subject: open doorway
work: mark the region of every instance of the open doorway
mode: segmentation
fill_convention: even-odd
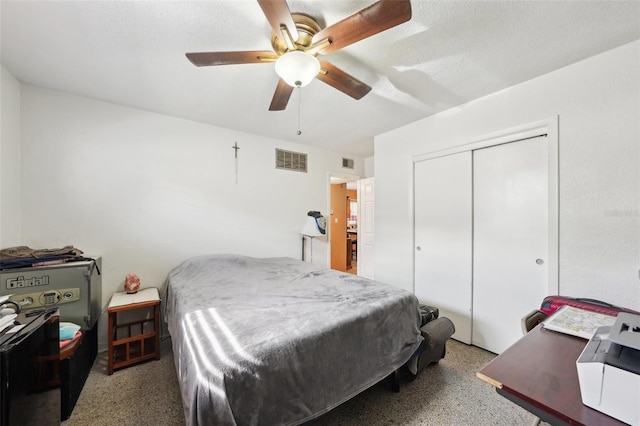
[[[329,247],[330,253],[330,268],[357,275],[358,271],[358,252],[357,248],[358,224],[358,177],[342,177],[330,176],[330,216],[328,222]]]

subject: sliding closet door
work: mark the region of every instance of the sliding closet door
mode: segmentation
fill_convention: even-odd
[[[520,319],[527,313],[536,308],[547,294],[548,288],[548,148],[546,138],[541,137],[477,150],[473,154],[474,207],[473,268],[473,331],[472,343],[496,353],[502,352],[521,337]]]
[[[467,344],[471,343],[472,247],[472,182],[471,151],[427,160],[415,163],[414,173],[415,263],[415,294],[421,302],[438,307],[440,311],[440,316],[448,317],[455,324],[456,332],[452,337]]]

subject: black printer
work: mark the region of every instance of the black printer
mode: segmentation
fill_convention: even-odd
[[[0,426],[59,425],[61,405],[59,366],[59,312],[57,307],[32,314],[24,312],[18,314],[10,325],[0,332]]]

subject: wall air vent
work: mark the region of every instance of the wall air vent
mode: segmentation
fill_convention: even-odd
[[[276,148],[276,169],[288,170],[302,172],[307,172],[307,154],[283,150]]]
[[[342,158],[342,166],[343,168],[354,169],[354,159]]]

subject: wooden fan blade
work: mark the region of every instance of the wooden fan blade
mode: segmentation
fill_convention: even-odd
[[[331,44],[321,51],[322,54],[327,54],[338,50],[356,42],[381,32],[405,22],[411,19],[412,13],[410,0],[380,0],[333,25],[322,30],[314,35],[313,40],[314,43],[327,38],[331,41]]]
[[[321,69],[317,76],[318,79],[327,84],[339,90],[357,100],[360,99],[368,93],[371,89],[371,87],[326,61],[320,61]]]
[[[282,36],[281,27],[285,26],[294,42],[298,39],[298,32],[294,21],[292,17],[288,6],[286,0],[257,0],[264,13],[274,33],[278,36]]]
[[[208,52],[186,53],[186,57],[196,66],[211,66],[235,64],[243,64],[267,62],[272,62],[278,59],[278,55],[271,51],[231,51],[229,52]]]
[[[294,88],[285,83],[282,79],[279,79],[278,84],[268,111],[280,111],[285,109],[287,105],[292,93]]]

